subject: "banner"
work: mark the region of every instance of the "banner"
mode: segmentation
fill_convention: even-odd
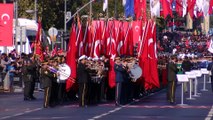
[[[13,4],[0,4],[0,46],[12,46],[13,44],[13,15],[14,17],[13,12]]]
[[[76,28],[74,24],[73,23],[70,34],[70,39],[68,45],[68,49],[67,53],[66,60],[67,65],[71,68],[71,74],[69,78],[67,79],[66,84],[66,90],[67,92],[70,91],[71,87],[72,87],[76,80],[77,74],[77,65],[76,61],[77,47],[75,43],[76,43],[77,35],[76,37],[77,32],[76,34]]]
[[[36,36],[35,43],[34,54],[38,56],[41,61],[45,60],[44,59],[44,57],[42,47],[42,42],[41,44],[42,40],[42,27],[40,19],[38,22],[38,30]]]
[[[210,44],[208,50],[209,52],[213,53],[213,41],[211,39]]]

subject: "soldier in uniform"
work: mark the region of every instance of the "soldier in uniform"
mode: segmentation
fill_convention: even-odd
[[[178,71],[176,64],[176,59],[173,55],[171,58],[171,59],[167,65],[167,69],[168,73],[167,71],[168,81],[167,96],[168,103],[169,102],[172,104],[176,103],[175,102],[175,98],[176,82],[177,82],[176,75]]]
[[[212,73],[210,75],[211,79],[211,83],[212,93],[213,91],[213,56],[211,59],[212,60],[208,65],[207,70],[208,70]]]
[[[32,80],[30,74],[28,70],[29,64],[30,66],[30,61],[26,59],[24,59],[22,69],[21,67],[22,79],[24,83],[24,100],[32,100],[30,93],[31,89]]]
[[[115,100],[115,104],[116,106],[120,106],[121,104],[125,104],[125,100],[123,99],[124,97],[123,88],[124,90],[123,86],[124,88],[123,84],[125,80],[124,75],[125,77],[126,70],[125,66],[123,66],[121,62],[120,57],[116,57],[115,60],[114,69],[116,77],[115,79],[116,81],[116,93],[115,98],[116,96]]]
[[[37,70],[38,72],[37,68],[37,64],[38,64],[35,60],[33,54],[29,54],[28,57],[28,61],[29,63],[27,68],[29,72],[28,72],[31,78],[30,77],[31,81],[31,84],[30,91],[29,95],[30,93],[30,98],[33,100],[37,99],[32,95],[34,94],[35,86],[36,79],[38,79]]]
[[[88,88],[89,78],[90,80],[89,75],[89,68],[87,68],[86,63],[86,58],[88,58],[84,55],[80,57],[78,61],[79,62],[77,68],[77,77],[79,88],[79,106],[82,107],[86,107],[88,103]]]
[[[52,86],[51,97],[51,102],[50,100],[51,106],[53,106],[57,105],[58,101],[58,90],[59,92],[57,78],[54,74],[51,78],[52,82]],[[56,74],[58,69],[58,63],[57,59],[53,59],[52,64],[52,68],[51,66],[52,70],[50,69],[51,72]]]
[[[41,80],[43,85],[44,91],[44,100],[43,107],[46,108],[51,107],[51,95],[52,91],[51,93],[52,89],[52,78],[57,78],[57,74],[50,71],[49,69],[49,65],[47,65],[47,62],[42,64],[41,73]]]

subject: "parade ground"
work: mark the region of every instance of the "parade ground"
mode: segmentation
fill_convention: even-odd
[[[181,84],[178,85],[176,92],[176,103],[172,104],[168,103],[166,99],[166,88],[159,91],[143,97],[129,104],[122,106],[115,106],[114,102],[108,102],[92,106],[88,106],[84,108],[78,107],[78,101],[74,101],[68,104],[64,104],[51,108],[43,108],[43,92],[38,90],[35,94],[38,100],[32,101],[23,101],[23,92],[7,93],[0,92],[0,120],[62,120],[93,120],[97,119],[106,120],[128,120],[133,119],[137,120],[141,119],[152,120],[213,120],[213,94],[211,90],[211,84],[207,82],[206,85],[206,89],[209,91],[202,91],[203,87],[203,81],[202,79],[198,81],[198,93],[200,93],[198,97],[191,97],[195,100],[188,100],[189,93],[184,93],[184,98],[181,102]]]

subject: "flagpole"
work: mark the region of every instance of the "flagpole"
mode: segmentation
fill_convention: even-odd
[[[107,14],[107,20],[109,17],[109,6],[108,8],[109,5],[107,3],[107,11],[106,16]]]
[[[18,0],[15,0],[15,47],[16,51],[18,47],[17,44],[18,46],[17,42],[18,36],[17,34],[18,30],[17,31],[18,23]]]
[[[116,0],[114,0],[114,16],[116,20],[117,18],[117,7]]]
[[[37,21],[37,0],[33,1],[35,2],[34,5],[35,3],[34,10],[34,15],[36,23]]]
[[[7,47],[5,45],[4,50],[4,52],[7,53]],[[3,0],[3,4],[6,4],[6,0]]]
[[[91,1],[95,1],[94,0],[90,0],[90,11],[89,15],[90,17],[90,21],[92,17],[92,2]]]
[[[70,18],[71,19],[79,12],[91,3],[95,1],[96,0],[89,0],[91,1],[87,3],[76,11]],[[91,12],[91,14],[92,14],[92,13]],[[90,17],[91,17],[91,16],[90,15]]]
[[[67,18],[67,0],[65,0],[64,5],[64,31],[65,35],[67,31],[67,22],[66,24]],[[64,46],[64,50],[67,50],[67,45],[65,40],[63,39],[62,43]]]

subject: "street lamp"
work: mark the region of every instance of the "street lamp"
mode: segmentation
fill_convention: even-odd
[[[25,12],[30,14],[34,14],[34,19],[37,23],[37,0],[34,0],[34,10],[30,9],[25,11]]]
[[[34,5],[34,14],[35,20],[37,23],[37,0],[35,0],[34,3],[35,7]]]

